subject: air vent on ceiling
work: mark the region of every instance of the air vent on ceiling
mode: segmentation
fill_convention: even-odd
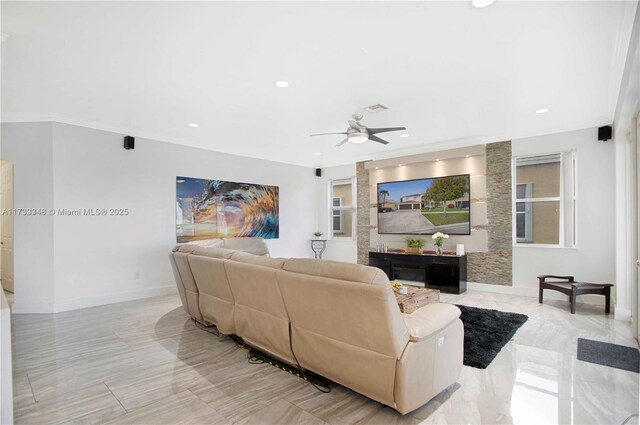
[[[366,111],[371,113],[375,113],[380,112],[391,108],[383,104],[379,103],[377,104],[362,108]]]

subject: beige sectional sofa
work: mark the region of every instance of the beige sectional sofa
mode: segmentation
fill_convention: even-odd
[[[296,365],[291,348],[301,366],[405,414],[423,405],[458,379],[463,362],[463,328],[458,307],[442,303],[430,304],[409,315],[401,314],[386,274],[374,267],[323,260],[271,258],[252,254],[235,249],[187,244],[176,247],[170,255],[177,284],[185,310],[196,320],[208,324],[215,324],[221,333],[239,335],[250,345],[290,364]],[[241,248],[258,243],[234,241],[225,245]]]

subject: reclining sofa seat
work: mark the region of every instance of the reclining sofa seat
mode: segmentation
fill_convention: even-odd
[[[186,310],[198,320],[192,312],[199,313],[202,321],[216,324],[221,333],[236,333],[250,345],[291,364],[299,362],[301,366],[391,407],[404,414],[416,409],[455,382],[461,372],[463,330],[458,307],[447,304],[431,304],[409,315],[401,314],[386,276],[381,270],[372,267],[322,260],[296,259],[272,259],[224,249],[181,246],[176,252],[182,254],[174,258],[179,277],[183,268],[190,268],[195,291],[191,291],[190,280],[185,281],[183,303],[187,302]],[[199,299],[194,310],[191,292]],[[290,342],[296,357],[291,353]]]

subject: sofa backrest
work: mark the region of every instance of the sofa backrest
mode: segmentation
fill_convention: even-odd
[[[409,340],[409,336],[392,290],[386,277],[382,271],[372,267],[319,260],[292,259],[287,261],[277,275],[280,288],[292,327],[292,339],[294,352],[301,365],[379,401],[390,405],[394,403],[394,383],[396,364]]]
[[[188,245],[195,245],[203,247],[223,247],[224,245],[224,240],[219,238],[215,238],[217,239],[207,239],[190,241],[185,244]]]
[[[194,318],[201,321],[202,317],[199,307],[198,292],[198,288],[193,277],[191,269],[187,259],[190,254],[184,245],[181,250],[176,251],[171,254],[175,265],[174,275],[176,276],[176,283],[180,292],[184,293],[184,297],[182,297],[183,305],[184,309]]]
[[[307,259],[290,259],[283,265],[283,270],[310,275],[326,277],[335,279],[351,281],[372,284],[389,286],[389,281],[386,275],[380,269],[368,266],[329,260]]]
[[[236,250],[249,253],[254,255],[263,256],[268,256],[270,255],[268,247],[264,239],[263,238],[247,237],[243,237],[241,238],[225,238],[223,242],[223,247],[227,249]]]
[[[284,259],[276,259],[261,257],[245,253],[237,252],[224,265],[235,301],[234,316],[235,330],[249,344],[281,359],[293,364],[293,360],[290,352],[288,330],[289,318],[280,291],[277,275],[285,261]]]
[[[187,258],[195,281],[199,291],[198,305],[204,321],[216,324],[219,331],[225,334],[235,334],[234,313],[235,300],[231,291],[224,266],[224,262],[236,252],[220,248],[198,248]]]
[[[188,308],[188,306],[184,284],[181,277],[174,258],[174,252],[169,253],[169,257],[170,263],[178,291],[184,310],[189,314],[191,314]]]
[[[224,249],[225,240],[220,239],[208,239],[175,245],[169,257],[178,290],[185,311],[198,321],[214,323],[218,324],[219,317],[230,317],[222,312],[214,314],[215,308],[201,300],[198,287],[206,288],[207,295],[214,297],[221,302],[225,305],[233,301],[224,294],[229,291],[220,290],[221,292],[214,291],[213,284],[205,267],[199,269],[197,278],[193,276],[192,269],[189,263],[189,256],[194,255],[220,259],[228,259],[237,250]],[[220,331],[225,333],[225,329],[232,333],[233,319],[231,318],[227,327],[223,319]],[[252,240],[247,243],[247,247],[254,248],[259,245],[254,239],[260,238],[245,238]],[[200,309],[201,305],[207,309],[204,318]],[[244,238],[229,238],[229,240]]]

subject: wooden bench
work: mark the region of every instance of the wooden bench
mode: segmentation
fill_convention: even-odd
[[[576,302],[576,297],[580,295],[591,294],[601,295],[605,296],[605,313],[610,314],[610,288],[614,285],[606,283],[602,284],[594,283],[576,282],[573,276],[542,275],[544,276],[538,276],[539,284],[539,303],[543,303],[543,289],[549,289],[561,292],[569,296],[570,305],[572,314],[575,314]],[[559,281],[547,281],[547,279],[559,279]]]

